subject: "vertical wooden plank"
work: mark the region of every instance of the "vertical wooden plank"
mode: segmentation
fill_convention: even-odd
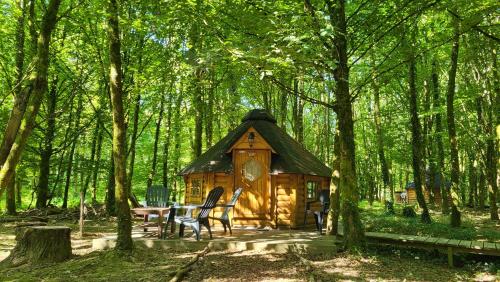
[[[454,266],[453,259],[453,249],[452,247],[448,247],[447,249],[448,261],[449,266],[452,267]]]
[[[292,177],[291,178],[290,195],[290,223],[292,228],[296,228],[296,218],[295,214],[297,201],[297,190],[299,178],[299,174],[294,174],[290,176]]]
[[[270,179],[271,185],[270,183],[271,195],[270,205],[271,220],[271,224],[273,228],[276,228],[277,224],[276,205],[277,190],[276,183],[276,175],[270,175]]]
[[[190,200],[191,190],[191,177],[192,176],[188,175],[184,177],[185,183],[185,188],[184,203],[189,203],[191,199]],[[176,195],[176,201],[179,202],[180,202],[179,195]]]

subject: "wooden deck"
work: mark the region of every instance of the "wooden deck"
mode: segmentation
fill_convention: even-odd
[[[500,242],[475,241],[450,239],[427,236],[419,236],[394,234],[375,232],[366,232],[365,235],[369,243],[376,244],[398,245],[400,246],[427,249],[435,249],[445,251],[448,256],[448,262],[450,266],[453,266],[453,255],[459,253],[474,254],[494,256],[500,256]]]
[[[332,253],[336,253],[336,242],[335,237],[325,236],[318,235],[319,232],[298,230],[279,230],[273,229],[266,231],[260,231],[256,229],[247,229],[233,228],[233,234],[225,233],[218,227],[213,228],[213,239],[209,239],[206,230],[202,230],[202,240],[197,242],[194,236],[189,236],[189,229],[185,238],[178,238],[177,236],[167,239],[157,239],[155,232],[144,232],[138,229],[133,231],[134,244],[148,248],[152,247],[166,249],[174,248],[178,249],[195,250],[200,250],[207,246],[215,250],[240,251],[254,250],[259,251],[269,251],[277,253],[286,253],[292,248],[296,250],[306,251],[309,253],[316,253],[323,254],[327,251]],[[108,249],[114,247],[116,243],[116,235],[112,235],[101,238],[92,240],[92,250],[98,250]]]
[[[205,245],[208,244],[215,248],[232,250],[236,249],[241,250],[258,249],[273,250],[279,252],[284,252],[291,246],[298,246],[316,251],[325,252],[325,250],[335,250],[335,244],[341,244],[340,239],[330,236],[320,236],[316,231],[296,230],[278,230],[274,229],[267,231],[258,231],[254,229],[237,228],[233,229],[233,235],[224,234],[219,227],[214,227],[214,239],[206,241],[208,236],[207,232],[202,232],[203,239],[200,243],[191,237],[180,239],[179,238],[163,240],[154,239],[154,234],[141,232],[137,229],[133,236],[137,243],[147,246],[160,245],[164,247]],[[460,240],[433,237],[429,236],[420,236],[384,233],[376,232],[366,232],[365,234],[368,244],[396,246],[432,250],[438,250],[448,255],[448,264],[453,267],[453,255],[461,253],[464,254],[474,254],[490,256],[500,256],[500,242],[495,242]],[[113,247],[117,236],[109,236],[104,238],[93,240],[93,249],[105,249]],[[340,236],[342,236],[342,230],[339,230]]]

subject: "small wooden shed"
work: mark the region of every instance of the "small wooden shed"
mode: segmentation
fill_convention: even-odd
[[[238,187],[242,187],[243,191],[231,216],[234,225],[262,227],[269,226],[275,228],[279,226],[284,226],[295,228],[304,224],[306,202],[313,202],[321,189],[328,189],[332,171],[317,158],[291,137],[282,129],[276,125],[276,119],[263,109],[256,109],[249,112],[242,120],[241,124],[190,164],[179,172],[183,177],[186,185],[185,198],[188,203],[201,203],[212,188],[218,186],[224,187],[223,201],[229,201],[234,190]],[[311,215],[307,223],[315,222]]]
[[[425,175],[426,179],[425,180],[425,184],[423,187],[423,191],[424,197],[426,202],[429,203],[432,198],[434,205],[440,206],[442,202],[441,185],[445,185],[445,189],[450,189],[451,183],[445,180],[442,184],[441,178],[439,174],[435,174],[434,181],[433,185],[430,184],[431,180],[430,179],[430,173],[427,171]],[[414,182],[410,182],[405,187],[407,195],[407,204],[416,204],[417,200],[415,186]],[[432,191],[432,196],[430,195]]]

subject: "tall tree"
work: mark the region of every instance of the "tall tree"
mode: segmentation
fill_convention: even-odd
[[[340,213],[340,197],[341,191],[339,186],[340,164],[339,152],[340,148],[339,143],[339,134],[337,129],[334,136],[334,145],[333,154],[334,152],[332,167],[332,175],[330,187],[330,204],[328,212],[327,223],[327,234],[332,235],[338,235],[338,221]]]
[[[162,178],[162,183],[164,187],[169,187],[169,165],[168,165],[170,153],[170,147],[172,131],[172,112],[173,106],[172,108],[173,101],[172,96],[174,95],[169,95],[169,99],[167,105],[168,105],[167,112],[167,117],[165,129],[166,134],[165,132],[166,137],[163,146],[163,155]]]
[[[103,134],[103,129],[100,127],[102,126],[100,122],[98,120],[97,124],[97,140],[96,159],[95,164],[93,168],[92,175],[92,200],[94,204],[97,200],[98,177],[99,169],[100,171],[101,155],[102,148]],[[98,111],[98,119],[100,118],[100,115]]]
[[[78,104],[76,110],[76,116],[74,120],[72,135],[73,136],[71,143],[70,152],[69,150],[68,160],[66,172],[66,176],[63,199],[62,208],[66,209],[68,205],[69,195],[68,195],[71,183],[71,179],[73,172],[73,168],[76,148],[78,140],[80,129],[81,113],[83,109],[83,104],[82,97],[78,97]],[[69,126],[67,130],[72,130]]]
[[[53,82],[52,82],[50,91],[48,91],[47,100],[47,125],[44,131],[44,141],[41,150],[40,167],[40,171],[37,190],[37,195],[36,208],[44,208],[46,207],[49,194],[49,186],[50,164],[53,152],[53,141],[55,137],[56,123],[56,115],[57,93],[57,75]]]
[[[409,58],[408,62],[409,70],[409,75],[408,79],[409,87],[409,97],[412,138],[412,161],[414,181],[415,188],[418,204],[422,209],[421,220],[425,223],[430,223],[431,219],[423,192],[422,178],[422,144],[421,127],[418,115],[417,93],[416,84],[416,64],[415,55],[413,49],[409,49]],[[412,38],[414,43],[414,32]],[[407,48],[411,48],[410,46],[406,46]]]
[[[116,249],[121,250],[130,250],[134,247],[131,235],[132,228],[131,221],[130,208],[128,202],[127,176],[126,165],[126,129],[123,104],[121,55],[120,51],[121,47],[119,23],[119,5],[117,0],[110,0],[108,4],[108,33],[109,47],[110,69],[109,75],[113,125],[113,148],[114,170],[115,183],[116,209],[118,221],[117,224],[117,238]]]
[[[130,194],[132,191],[132,180],[134,173],[135,162],[136,152],[136,144],[138,137],[139,123],[139,119],[141,100],[141,94],[137,94],[135,102],[132,129],[132,133],[130,139],[130,143],[128,152],[128,156],[129,166],[127,178],[128,183],[127,184],[127,190]]]
[[[43,16],[37,43],[37,53],[33,64],[36,69],[32,73],[27,86],[23,88],[21,96],[25,103],[28,96],[30,101],[25,109],[16,109],[25,115],[18,113],[14,107],[6,128],[9,128],[4,135],[4,140],[0,149],[2,167],[0,171],[0,196],[2,195],[13,176],[16,168],[28,139],[35,125],[36,117],[40,108],[43,96],[47,89],[47,78],[49,63],[49,48],[53,29],[54,30],[57,20],[57,15],[61,0],[52,0],[48,3],[46,12]]]
[[[18,0],[17,5],[21,12],[17,20],[16,33],[17,37],[16,38],[16,77],[14,89],[14,104],[2,139],[2,143],[0,149],[0,167],[4,163],[8,156],[11,148],[15,140],[17,132],[21,123],[29,98],[29,93],[30,89],[27,91],[23,91],[22,83],[23,79],[24,71],[25,50],[24,46],[25,38],[25,26],[26,4],[24,0]],[[31,39],[36,41],[36,31]]]
[[[390,194],[388,199],[392,202],[394,202],[394,195],[392,190],[392,186],[390,182],[390,174],[385,155],[384,144],[384,138],[381,120],[380,107],[380,88],[378,84],[378,80],[374,77],[372,83],[374,98],[373,111],[377,142],[377,149],[380,163],[381,171],[382,178],[384,187],[383,189],[384,195],[384,201],[388,189]]]
[[[349,71],[347,50],[348,46],[347,37],[347,24],[345,12],[345,0],[328,0],[326,1],[331,23],[335,32],[332,51],[334,53],[333,57],[338,59],[333,72],[333,76],[336,83],[334,92],[335,94],[337,106],[336,110],[338,121],[340,155],[340,175],[339,185],[342,190],[342,205],[343,231],[344,245],[349,249],[360,245],[364,240],[364,233],[358,208],[359,196],[355,163],[354,120],[353,122],[352,97],[349,90]]]
[[[491,47],[491,54],[493,65],[493,84],[488,94],[489,109],[487,115],[487,119],[486,132],[489,137],[487,140],[487,151],[486,155],[488,192],[489,196],[490,214],[491,220],[499,220],[497,201],[498,193],[498,169],[499,155],[498,151],[500,139],[500,116],[499,112],[500,108],[500,70],[498,69],[497,54],[497,48]],[[497,138],[495,143],[495,133]],[[495,132],[495,123],[497,128]]]
[[[441,105],[441,101],[439,85],[439,76],[438,71],[437,60],[434,56],[432,66],[431,77],[433,97],[433,108],[436,113],[434,118],[435,130],[436,156],[432,159],[436,158],[436,164],[435,168],[436,172],[439,176],[440,182],[439,181],[442,201],[441,206],[443,214],[449,214],[449,191],[445,184],[443,172],[444,166],[444,151],[442,137],[442,121],[440,109]]]
[[[451,202],[450,200],[451,208],[451,215],[450,222],[451,226],[456,227],[461,226],[461,215],[458,209],[458,205],[460,178],[460,172],[458,150],[458,144],[455,124],[454,105],[455,85],[458,61],[459,46],[460,32],[458,19],[454,18],[453,23],[453,28],[454,32],[450,66],[446,100],[448,133],[450,142],[451,175]]]
[[[6,202],[7,214],[10,215],[15,215],[17,214],[16,205],[16,190],[17,180],[14,173],[13,179],[10,182],[7,188],[6,198]]]
[[[158,148],[160,136],[162,120],[163,120],[164,109],[165,99],[165,95],[163,92],[161,95],[160,108],[157,121],[156,123],[155,132],[155,136],[153,148],[153,157],[151,165],[152,165],[150,172],[148,175],[147,183],[147,187],[150,187],[152,185],[154,178],[156,174],[157,161],[158,157]]]

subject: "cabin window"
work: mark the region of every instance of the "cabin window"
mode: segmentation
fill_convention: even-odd
[[[201,194],[201,188],[202,180],[200,179],[192,179],[191,182],[191,196],[200,196]]]
[[[317,192],[319,188],[320,184],[318,181],[307,181],[306,186],[306,191],[307,199],[316,199],[317,197]]]
[[[262,167],[260,163],[256,160],[255,159],[251,159],[249,160],[243,164],[243,174],[244,178],[245,178],[251,182],[252,182],[258,179],[262,176]]]

